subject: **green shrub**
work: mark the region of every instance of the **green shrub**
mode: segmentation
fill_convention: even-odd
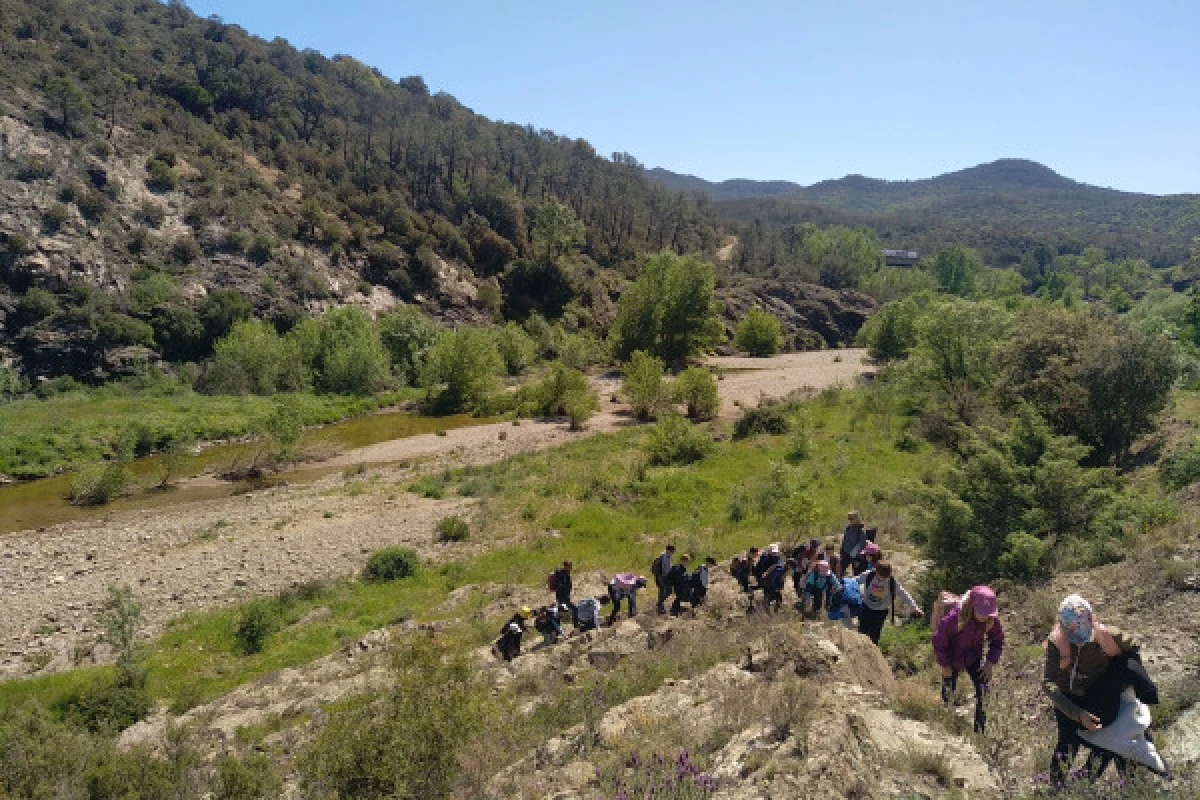
[[[517,323],[509,321],[506,325],[493,329],[493,334],[497,349],[504,362],[508,375],[519,375],[529,368],[534,362],[536,358],[536,347],[534,342]]]
[[[743,415],[735,424],[734,433],[734,439],[742,439],[758,434],[781,435],[790,432],[792,427],[783,407],[775,404],[744,410]]]
[[[415,305],[405,304],[383,314],[377,320],[381,339],[390,356],[394,373],[405,385],[413,385],[417,383],[428,354],[438,338],[438,327],[435,321]]]
[[[276,604],[267,599],[260,599],[248,604],[242,611],[234,628],[234,639],[240,652],[246,655],[256,654],[264,649],[267,638],[280,627],[280,618]]]
[[[364,579],[371,581],[384,582],[402,579],[416,574],[420,568],[420,559],[416,551],[406,547],[389,547],[373,552],[364,567],[363,574]]]
[[[594,399],[595,393],[584,375],[579,371],[556,362],[550,366],[549,370],[539,381],[527,385],[520,390],[518,401],[523,413],[546,416],[569,415],[570,400],[578,401],[581,395],[589,395]],[[593,403],[593,410],[599,403]]]
[[[644,351],[672,363],[681,362],[688,357],[705,351],[721,339],[723,332],[719,317],[719,305],[715,298],[715,281],[713,267],[694,256],[679,256],[667,250],[648,257],[637,280],[621,295],[618,310],[610,331],[613,351],[617,358],[628,359],[637,351]]]
[[[80,506],[91,506],[104,505],[128,493],[132,478],[126,467],[122,463],[114,462],[87,468],[78,473],[71,482],[67,498],[69,503]]]
[[[456,516],[448,516],[439,521],[437,528],[439,541],[446,542],[459,542],[467,540],[469,537],[470,531],[468,523],[460,517]]]
[[[660,419],[655,425],[650,434],[647,445],[649,460],[652,465],[686,465],[701,460],[713,450],[713,440],[707,431],[687,421],[684,417],[674,414],[669,414]]]
[[[717,382],[710,370],[700,367],[690,367],[682,372],[677,379],[674,387],[676,401],[684,405],[688,417],[693,420],[709,420],[716,417],[720,409],[720,403]]]
[[[385,388],[391,379],[390,357],[382,342],[378,329],[364,311],[356,307],[343,307],[330,312],[321,320],[316,369],[318,384],[325,390],[339,393],[365,395]]]
[[[566,365],[575,369],[584,370],[605,362],[607,358],[607,354],[603,344],[596,336],[589,331],[581,331],[577,333],[565,333],[558,342],[559,359]]]
[[[435,402],[436,409],[448,412],[466,410],[480,411],[486,408],[490,395],[496,387],[504,364],[491,335],[486,330],[477,328],[464,328],[443,332],[430,352],[422,372],[421,383],[432,392],[437,387],[443,387]]]
[[[182,265],[190,264],[203,255],[203,251],[199,244],[192,236],[185,234],[176,238],[171,247],[171,255],[174,261]]]
[[[669,405],[669,393],[664,377],[664,366],[662,360],[643,351],[634,351],[625,366],[625,374],[622,384],[621,391],[629,403],[634,414],[640,420],[652,419]]]
[[[1167,455],[1160,463],[1160,476],[1164,484],[1172,490],[1179,489],[1200,481],[1200,444],[1193,443],[1188,446],[1174,451]]]
[[[580,431],[585,428],[587,422],[595,412],[599,410],[599,399],[597,393],[590,386],[581,390],[573,390],[567,393],[563,400],[563,407],[569,419],[571,431]]]
[[[175,168],[166,162],[158,158],[152,158],[146,163],[147,175],[146,184],[152,191],[159,192],[171,191],[177,188],[179,181],[179,175]]]
[[[784,340],[781,321],[778,317],[759,308],[752,308],[739,324],[735,332],[734,343],[735,347],[756,357],[772,356],[779,352]]]
[[[65,701],[61,709],[65,717],[75,724],[92,732],[113,735],[147,717],[154,708],[154,700],[144,686],[123,686],[105,682],[84,689]]]
[[[438,800],[449,797],[462,776],[461,749],[487,724],[487,692],[480,687],[467,660],[444,653],[435,640],[424,637],[405,642],[397,648],[395,683],[386,694],[352,703],[330,713],[328,721],[296,761],[303,796],[360,798],[404,797]]]
[[[284,795],[282,778],[274,771],[269,757],[262,753],[251,753],[241,757],[233,753],[225,753],[217,759],[212,782],[212,800],[273,800]]]

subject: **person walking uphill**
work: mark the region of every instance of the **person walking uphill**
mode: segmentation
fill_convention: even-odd
[[[890,612],[894,623],[897,594],[907,607],[918,616],[924,616],[922,611],[904,587],[894,578],[892,566],[886,562],[880,562],[874,569],[863,573],[856,578],[862,589],[862,598],[863,604],[859,621],[859,632],[867,636],[878,645],[882,630]]]
[[[503,659],[510,662],[520,654],[522,636],[525,631],[527,622],[532,615],[532,609],[523,606],[502,628],[500,637],[496,644],[496,650]]]
[[[858,558],[869,542],[864,525],[858,512],[852,511],[848,513],[848,522],[844,530],[843,536],[840,547],[840,569],[836,577],[842,577],[845,571]]]
[[[656,609],[659,614],[666,614],[665,601],[671,594],[671,583],[666,579],[672,568],[672,560],[676,547],[672,544],[668,544],[664,550],[652,563],[651,572],[655,580],[658,595],[657,596]]]
[[[1098,694],[1120,694],[1123,690],[1122,682],[1114,682],[1109,672],[1135,665],[1140,668],[1140,646],[1133,638],[1116,628],[1102,625],[1095,620],[1091,606],[1083,597],[1072,593],[1060,605],[1056,623],[1045,643],[1043,689],[1053,706],[1058,732],[1051,763],[1051,779],[1056,786],[1064,787],[1068,770],[1087,732],[1100,731],[1103,727],[1102,718],[1093,710],[1100,705],[1111,705],[1109,697],[1097,697]],[[1112,756],[1101,756],[1099,769],[1094,770],[1094,757],[1088,758],[1088,772],[1095,776],[1102,772]]]
[[[690,587],[690,578],[688,568],[690,554],[683,554],[678,563],[671,568],[666,579],[670,589],[675,597],[670,610],[671,615],[678,615],[681,610],[681,603],[690,601],[691,596]]]
[[[942,699],[947,705],[952,704],[959,674],[965,670],[973,682],[975,694],[974,729],[976,733],[985,733],[986,717],[983,700],[985,693],[991,681],[993,669],[1003,653],[1005,638],[999,617],[996,593],[991,587],[980,585],[972,588],[939,620],[934,620],[935,630],[932,641],[934,653],[942,672]],[[986,658],[984,651],[985,642],[987,647]]]
[[[647,585],[646,578],[631,572],[624,572],[616,574],[608,585],[608,593],[612,603],[612,609],[607,621],[608,626],[614,624],[619,613],[622,599],[627,600],[628,614],[631,619],[636,613],[636,592]]]
[[[573,564],[571,560],[565,560],[561,567],[552,572],[550,579],[555,596],[555,601],[558,606],[566,606],[571,612],[573,621],[575,616],[575,605],[571,599],[573,588],[572,572]]]

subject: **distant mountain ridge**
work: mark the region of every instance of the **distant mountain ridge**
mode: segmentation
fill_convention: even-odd
[[[785,181],[732,180],[712,182],[659,169],[647,170],[648,177],[671,188],[708,193],[722,217],[729,222],[783,226],[800,223],[866,225],[877,231],[886,245],[929,250],[956,243],[978,246],[993,263],[1014,263],[1038,241],[1064,252],[1076,252],[1093,243],[1106,249],[1111,256],[1144,258],[1158,267],[1186,261],[1193,237],[1200,236],[1200,194],[1153,195],[1128,192],[1077,182],[1035,161],[1007,158],[921,180],[891,181],[851,175],[806,186]]]

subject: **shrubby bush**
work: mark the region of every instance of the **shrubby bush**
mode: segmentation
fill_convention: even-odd
[[[1160,477],[1165,485],[1172,490],[1179,489],[1200,481],[1200,445],[1194,442],[1189,445],[1175,450],[1162,459],[1159,466]]]
[[[734,339],[734,346],[740,350],[748,353],[752,356],[763,357],[775,355],[782,347],[784,339],[781,320],[775,315],[756,307],[751,309],[738,325]]]
[[[673,388],[675,400],[684,406],[688,418],[697,421],[711,420],[716,417],[720,409],[720,403],[717,382],[710,370],[702,367],[690,367],[678,375]]]
[[[115,461],[106,464],[89,467],[79,472],[71,482],[67,499],[70,504],[81,506],[90,506],[105,505],[120,497],[124,496],[129,492],[133,478],[124,464]]]
[[[418,307],[406,304],[380,315],[377,322],[384,347],[388,350],[395,376],[407,385],[416,385],[429,352],[437,340],[438,328],[436,322]]]
[[[233,753],[225,753],[216,759],[211,788],[212,792],[212,800],[273,800],[284,795],[283,781],[273,769],[269,756],[263,753],[249,753],[243,757]]]
[[[416,551],[406,547],[388,547],[374,552],[370,555],[363,571],[364,580],[384,582],[396,580],[408,577],[417,573],[420,568],[420,560]]]
[[[704,428],[693,425],[685,418],[676,414],[667,414],[662,417],[651,430],[647,445],[648,461],[653,465],[686,465],[701,460],[712,451],[714,444],[711,436]]]
[[[742,439],[759,434],[782,435],[790,432],[792,427],[786,413],[786,408],[779,404],[769,404],[750,409],[744,409],[743,414],[735,424],[733,435],[735,439]]]
[[[498,385],[498,377],[504,365],[491,335],[486,330],[477,328],[464,328],[443,332],[429,353],[421,375],[421,382],[431,393],[440,388],[433,403],[438,410],[449,411],[475,410],[480,412],[487,407],[489,397]]]
[[[233,636],[240,652],[246,655],[258,654],[264,649],[267,638],[280,627],[280,619],[277,609],[269,598],[261,598],[246,605],[241,612],[235,626]]]
[[[332,712],[309,746],[299,756],[297,764],[302,792],[311,797],[407,797],[436,800],[450,796],[461,776],[460,749],[484,728],[486,717],[487,692],[476,679],[473,668],[461,657],[445,653],[435,640],[424,637],[404,641],[397,649],[394,686],[385,694],[361,699]]]
[[[519,375],[526,371],[536,360],[536,347],[532,338],[516,323],[511,321],[492,330],[497,350],[503,360],[507,374],[514,376]]]
[[[634,414],[640,420],[652,419],[670,405],[670,398],[667,384],[664,378],[664,366],[662,360],[643,351],[639,350],[632,353],[625,365],[621,391],[629,403]]]
[[[369,394],[384,388],[391,382],[390,357],[383,345],[378,328],[364,311],[356,307],[343,307],[329,311],[321,321],[316,369],[317,381],[321,388],[332,392],[350,394]]]
[[[523,386],[518,392],[517,403],[520,413],[545,416],[569,416],[573,429],[579,430],[599,407],[599,398],[583,373],[560,363],[554,363],[540,380]]]
[[[437,527],[439,541],[448,542],[459,542],[467,540],[470,534],[470,529],[467,521],[457,516],[449,516],[440,520]]]

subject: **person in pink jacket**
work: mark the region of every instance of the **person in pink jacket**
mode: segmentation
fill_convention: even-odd
[[[994,666],[1001,658],[1005,640],[999,616],[996,593],[991,587],[979,585],[972,588],[939,620],[934,621],[933,650],[942,671],[942,699],[948,704],[952,703],[959,674],[965,670],[970,677],[975,689],[975,711],[974,728],[977,733],[983,733],[986,725],[983,698],[991,679]]]

